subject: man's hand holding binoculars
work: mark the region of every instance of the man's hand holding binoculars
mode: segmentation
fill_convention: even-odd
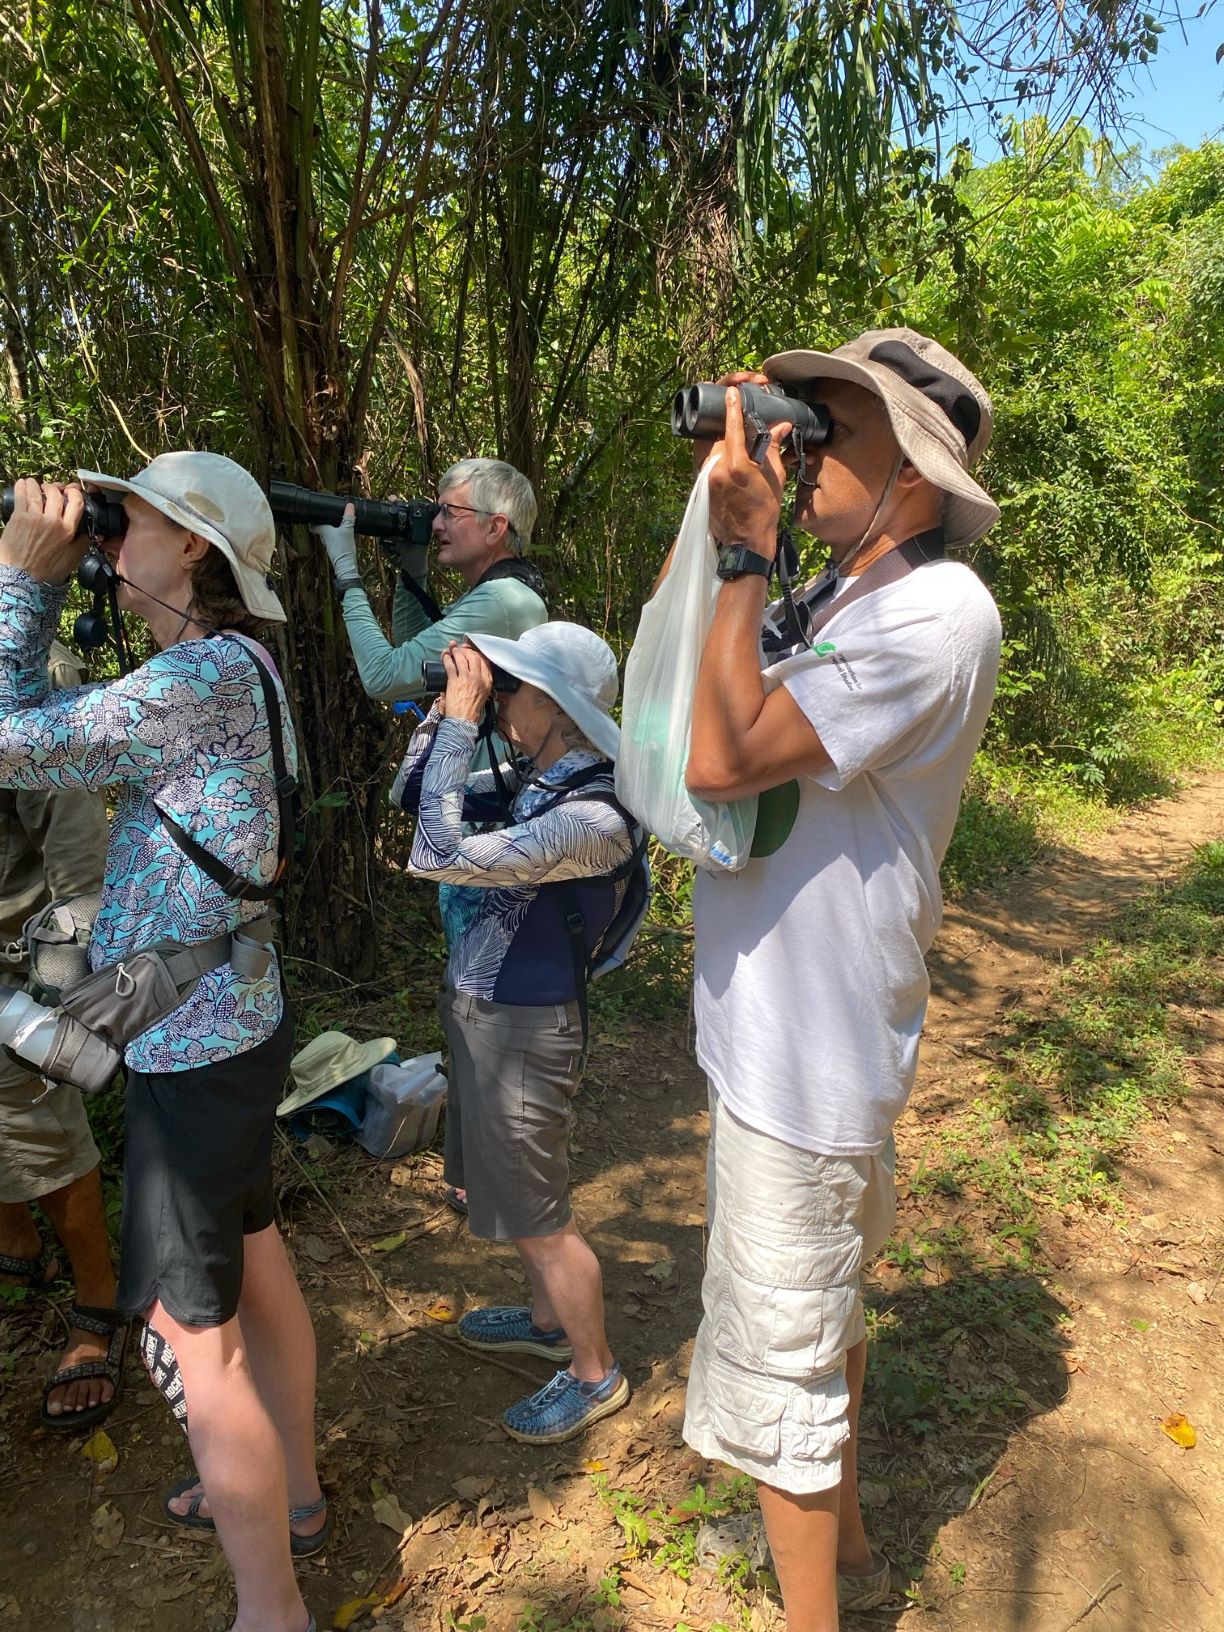
[[[483,654],[474,646],[452,642],[441,655],[447,671],[448,681],[445,692],[438,700],[437,706],[440,713],[452,719],[464,719],[476,724],[482,723],[493,688],[493,671]]]
[[[771,561],[776,553],[782,495],[788,475],[780,448],[792,429],[785,421],[770,427],[762,458],[757,462],[747,444],[740,391],[728,388],[726,395],[726,424],[724,437],[710,448],[722,456],[709,473],[710,531],[721,544],[742,544]],[[732,386],[746,380],[757,384],[765,379],[761,375],[733,375],[720,382]]]
[[[0,536],[0,563],[20,568],[36,579],[53,584],[65,583],[77,568],[90,544],[90,537],[80,529],[85,510],[85,495],[78,485],[43,484],[32,478],[22,478],[14,483],[13,511]]]

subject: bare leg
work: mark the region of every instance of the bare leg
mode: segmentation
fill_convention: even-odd
[[[272,1226],[244,1239],[244,1276],[237,1316],[254,1385],[279,1438],[285,1466],[288,1508],[313,1505],[321,1496],[315,1462],[314,1412],[315,1402],[316,1354],[313,1327],[278,1231]],[[304,1536],[317,1533],[327,1520],[325,1512],[292,1525],[295,1532]],[[171,1504],[174,1510],[187,1513],[196,1487],[191,1488]],[[213,1514],[207,1498],[197,1509],[203,1517]],[[191,1426],[194,1404],[189,1395],[188,1418]]]
[[[533,1292],[532,1319],[543,1329],[563,1328],[574,1350],[570,1369],[582,1382],[600,1382],[615,1363],[605,1334],[602,1277],[598,1261],[571,1218],[561,1230],[550,1235],[514,1240],[515,1246],[529,1274]]]
[[[764,1484],[758,1484],[758,1496],[787,1618],[787,1632],[838,1632],[839,1620],[837,1604],[838,1487],[803,1496],[781,1491]]]
[[[104,1211],[99,1170],[96,1166],[67,1185],[38,1198],[68,1256],[75,1285],[75,1300],[84,1306],[109,1308],[114,1306],[115,1280]],[[37,1231],[26,1204],[8,1204],[0,1209],[0,1248],[20,1256],[37,1256],[41,1248]],[[66,1384],[52,1391],[46,1404],[50,1415],[81,1411],[109,1400],[115,1391],[107,1379],[93,1378]],[[110,1339],[74,1328],[57,1364],[60,1368],[105,1357]]]
[[[247,1347],[238,1316],[218,1327],[185,1327],[157,1302],[145,1316],[154,1329],[173,1345],[184,1384],[191,1451],[208,1496],[219,1539],[235,1578],[238,1608],[231,1632],[303,1632],[310,1620],[294,1578],[289,1546],[285,1460],[277,1430],[256,1388]]]
[[[842,1451],[837,1562],[839,1572],[852,1575],[870,1573],[872,1566],[872,1552],[862,1519],[858,1488],[857,1451],[859,1419],[866,1367],[866,1342],[864,1338],[846,1352],[845,1371],[849,1394],[849,1437]]]

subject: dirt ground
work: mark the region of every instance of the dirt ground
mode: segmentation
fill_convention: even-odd
[[[681,1018],[665,1025],[632,1020],[597,1038],[575,1142],[576,1211],[606,1269],[610,1337],[636,1389],[632,1405],[576,1443],[535,1452],[509,1442],[496,1424],[504,1405],[547,1379],[545,1363],[496,1366],[466,1354],[449,1335],[455,1313],[483,1299],[517,1300],[522,1282],[509,1252],[480,1245],[441,1204],[437,1158],[374,1166],[352,1151],[279,1155],[280,1211],[314,1315],[319,1339],[322,1469],[335,1520],[334,1544],[300,1573],[319,1625],[504,1632],[782,1627],[769,1597],[688,1573],[676,1504],[720,1480],[681,1444],[683,1384],[698,1316],[703,1236],[704,1086]],[[918,1281],[885,1262],[872,1274],[867,1295],[894,1379],[864,1407],[864,1495],[876,1539],[894,1561],[895,1602],[844,1624],[942,1632],[1220,1632],[1224,1627],[1224,1330],[1223,1021],[1214,1011],[1195,1017],[1202,1047],[1192,1096],[1133,1143],[1120,1216],[1051,1209],[1042,1224],[1041,1271],[983,1287],[934,1260]],[[228,1627],[232,1599],[216,1544],[171,1528],[160,1514],[160,1492],[189,1467],[186,1445],[131,1360],[124,1398],[107,1425],[118,1466],[102,1472],[75,1441],[31,1426],[61,1317],[43,1300],[0,1314],[0,1624],[72,1632],[191,1632]],[[937,1202],[910,1196],[908,1179],[977,1094],[1004,1008],[1021,998],[1037,1009],[1060,965],[1088,945],[1122,903],[1184,862],[1195,844],[1224,834],[1224,777],[1216,776],[1134,817],[1086,849],[1062,852],[949,911],[931,962],[934,988],[919,1086],[899,1129],[900,1242],[920,1240]],[[897,1413],[907,1331],[937,1332],[950,1392],[982,1408],[957,1414],[935,1399],[920,1433]],[[1160,1432],[1160,1419],[1177,1410],[1197,1427],[1197,1446],[1185,1451]],[[650,1545],[634,1548],[633,1513],[649,1517]],[[977,1294],[990,1295],[990,1331],[972,1320]],[[380,1029],[358,1010],[349,1022],[354,1033]],[[989,1223],[989,1195],[969,1201]]]

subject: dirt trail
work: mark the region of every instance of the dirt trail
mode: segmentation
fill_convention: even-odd
[[[668,1518],[650,1519],[654,1559],[628,1557],[613,1507],[666,1510],[715,1474],[684,1449],[679,1433],[684,1377],[697,1319],[703,1219],[704,1086],[687,1049],[686,1025],[629,1021],[597,1040],[575,1141],[576,1211],[605,1265],[612,1340],[636,1387],[632,1406],[576,1444],[533,1453],[507,1443],[497,1427],[499,1410],[548,1374],[525,1358],[517,1374],[476,1362],[449,1339],[445,1307],[522,1295],[511,1255],[477,1244],[439,1204],[438,1166],[429,1159],[387,1170],[340,1150],[305,1174],[296,1157],[282,1157],[279,1206],[319,1328],[323,1472],[337,1527],[329,1553],[302,1569],[303,1588],[322,1630],[346,1601],[388,1595],[377,1625],[421,1631],[484,1622],[488,1632],[632,1632],[745,1624],[728,1590],[668,1569]],[[926,1564],[919,1605],[848,1619],[848,1628],[885,1626],[953,1632],[1222,1631],[1224,1623],[1222,1235],[1224,1027],[1204,1015],[1195,1094],[1136,1143],[1125,1178],[1124,1220],[1049,1217],[1051,1275],[983,1289],[934,1265],[924,1285],[880,1269],[869,1288],[873,1312],[903,1360],[906,1323],[945,1318],[946,1377],[965,1402],[988,1394],[984,1372],[1021,1407],[1006,1418],[949,1418],[921,1437],[897,1423],[898,1369],[864,1413],[865,1490],[876,1535],[898,1561]],[[229,1595],[216,1547],[166,1525],[159,1492],[187,1467],[186,1447],[133,1367],[124,1400],[108,1425],[120,1462],[110,1475],[92,1470],[79,1445],[30,1428],[58,1318],[43,1303],[0,1314],[0,1624],[70,1632],[190,1632],[228,1626]],[[1038,1005],[1060,965],[1091,942],[1125,900],[1185,862],[1194,844],[1224,834],[1224,775],[1137,815],[1085,850],[1067,850],[951,911],[932,959],[934,992],[919,1088],[898,1132],[902,1239],[917,1240],[928,1218],[908,1193],[908,1176],[980,1090],[984,1050],[1010,1002]],[[1015,1322],[997,1324],[985,1349],[966,1314],[979,1290],[1015,1299]],[[1160,1433],[1159,1418],[1181,1409],[1199,1429],[1197,1448],[1183,1452]],[[781,1626],[777,1612],[755,1597],[744,1612],[753,1632]],[[356,1033],[383,1029],[374,1007],[346,1018]],[[416,1528],[395,1565],[397,1511]],[[670,1561],[685,1567],[679,1530]]]

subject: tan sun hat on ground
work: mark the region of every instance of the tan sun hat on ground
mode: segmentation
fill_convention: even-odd
[[[90,471],[77,471],[82,486],[138,496],[173,521],[212,543],[229,561],[242,602],[254,616],[272,621],[287,622],[285,610],[267,580],[276,548],[275,526],[267,496],[252,475],[228,457],[207,452],[185,451],[161,454],[132,479],[122,479]]]
[[[396,1050],[395,1039],[384,1037],[360,1044],[343,1032],[327,1031],[316,1037],[291,1059],[290,1070],[297,1087],[278,1107],[277,1115],[282,1117],[290,1115],[329,1091],[369,1070]]]
[[[835,378],[861,386],[881,399],[899,448],[921,475],[948,495],[944,524],[945,542],[950,546],[970,544],[997,522],[1001,510],[968,472],[989,443],[994,425],[991,399],[976,377],[939,343],[907,327],[867,332],[830,352],[795,350],[769,357],[762,366],[763,373],[784,386]]]

